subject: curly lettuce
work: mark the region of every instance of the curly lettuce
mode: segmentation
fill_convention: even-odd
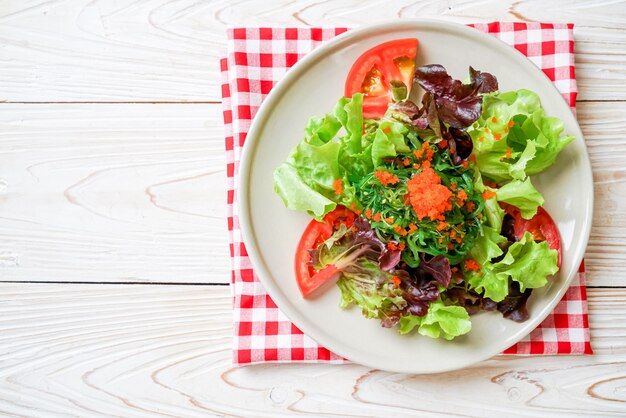
[[[547,278],[558,271],[557,261],[559,252],[550,248],[546,241],[535,242],[531,233],[527,231],[521,240],[510,245],[502,260],[496,261],[503,252],[495,250],[492,239],[500,243],[507,240],[503,237],[499,237],[491,230],[491,237],[487,236],[482,240],[478,240],[475,247],[470,251],[470,255],[481,267],[477,270],[471,270],[465,265],[465,278],[470,286],[485,297],[497,302],[503,301],[509,292],[509,278],[518,283],[522,292],[528,289],[540,288],[547,284]]]
[[[478,167],[483,176],[497,182],[512,180],[523,181],[526,177],[543,171],[552,165],[565,146],[574,140],[574,136],[568,135],[563,136],[564,124],[559,118],[546,116],[537,94],[528,90],[520,90],[503,93],[486,94],[483,99],[483,107],[481,116],[468,131],[472,139]]]
[[[443,338],[447,340],[451,340],[459,336],[469,333],[471,330],[471,321],[468,312],[464,307],[458,306],[446,305],[440,298],[431,303],[425,316],[407,315],[401,318],[399,324],[399,333],[406,334],[417,328],[419,334],[433,338]]]
[[[281,198],[287,208],[307,212],[320,221],[325,214],[335,209],[338,204],[349,207],[357,202],[352,184],[370,173],[386,158],[395,157],[397,152],[409,152],[406,136],[408,128],[399,122],[391,120],[380,123],[375,129],[363,132],[362,95],[357,93],[351,98],[340,98],[333,112],[322,117],[312,117],[305,128],[305,138],[292,151],[285,162],[274,171],[274,190]],[[337,181],[341,183],[342,193],[337,193]]]

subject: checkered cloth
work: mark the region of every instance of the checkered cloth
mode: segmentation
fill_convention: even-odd
[[[234,297],[234,332],[233,363],[238,364],[273,361],[320,361],[340,363],[346,360],[322,347],[295,327],[270,298],[254,273],[240,233],[236,184],[242,148],[252,120],[263,100],[270,90],[299,59],[324,42],[349,29],[343,28],[247,28],[228,29],[228,56],[221,61],[223,109],[226,137],[228,192],[228,226],[232,267],[232,285]],[[470,25],[475,28],[493,35],[522,52],[550,78],[574,111],[577,91],[574,70],[574,56],[573,25],[533,23],[495,23]],[[579,280],[575,280],[552,314],[524,339],[504,352],[506,354],[591,354],[588,325],[584,265],[580,266]]]

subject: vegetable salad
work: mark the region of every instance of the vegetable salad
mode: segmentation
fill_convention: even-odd
[[[335,281],[341,292],[340,308],[359,307],[365,317],[379,319],[384,327],[396,327],[401,334],[415,331],[428,337],[451,339],[471,331],[470,315],[482,311],[498,311],[513,321],[524,321],[530,316],[525,305],[533,289],[545,286],[560,265],[560,241],[556,226],[542,206],[544,199],[532,183],[531,176],[546,170],[574,137],[563,135],[563,122],[544,113],[538,95],[526,89],[500,93],[495,75],[471,69],[465,83],[451,77],[443,66],[435,64],[414,68],[416,42],[403,41],[397,57],[381,56],[381,48],[368,51],[356,63],[346,84],[350,97],[341,97],[331,113],[309,119],[304,137],[274,174],[275,190],[289,209],[308,212],[313,218],[296,251],[296,278],[304,297],[313,297]],[[413,86],[419,86],[423,95],[419,103],[408,99]],[[397,65],[401,80],[392,79],[394,68],[381,73],[390,60]],[[412,76],[407,82],[407,65]]]

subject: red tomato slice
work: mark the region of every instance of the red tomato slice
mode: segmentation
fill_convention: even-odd
[[[345,97],[351,97],[355,93],[363,93],[363,118],[381,118],[387,110],[388,105],[393,99],[391,90],[390,81],[397,80],[404,82],[410,92],[412,86],[415,69],[415,64],[418,42],[416,38],[409,38],[395,40],[381,44],[370,49],[360,56],[353,65],[348,75],[345,86]]]
[[[347,228],[351,227],[357,215],[352,211],[343,206],[337,206],[336,209],[328,213],[324,218],[325,223],[331,226],[334,230],[338,230],[341,224],[345,224]]]
[[[529,220],[522,218],[519,209],[511,205],[500,202],[500,204],[506,212],[510,214],[514,219],[514,233],[517,238],[521,239],[526,231],[530,232],[536,241],[547,241],[550,247],[558,251],[558,266],[561,267],[561,244],[558,229],[554,221],[545,209],[539,207],[536,215]]]
[[[340,271],[333,265],[328,265],[320,271],[316,271],[313,267],[307,264],[311,261],[309,250],[315,249],[330,237],[335,230],[339,229],[340,225],[344,224],[349,228],[355,220],[356,214],[343,206],[339,206],[332,212],[328,213],[325,217],[323,222],[312,220],[308,225],[303,233],[296,250],[295,261],[295,273],[297,283],[302,295],[306,298],[313,292],[336,275]]]

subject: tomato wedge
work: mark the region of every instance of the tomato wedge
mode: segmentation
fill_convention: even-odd
[[[506,212],[514,218],[513,233],[520,240],[526,231],[530,232],[536,241],[547,241],[550,247],[558,251],[558,266],[561,267],[561,243],[558,229],[554,221],[545,209],[539,207],[536,215],[529,220],[522,218],[521,214],[518,208],[508,204],[500,202],[500,204]]]
[[[387,42],[373,47],[360,56],[353,65],[348,75],[345,86],[345,97],[351,97],[356,93],[363,93],[363,118],[379,118],[384,115],[389,103],[393,100],[391,85],[392,80],[402,81],[410,92],[413,80],[418,42],[416,38],[407,38]]]
[[[337,206],[337,208],[331,212],[328,213],[324,218],[325,223],[331,226],[334,231],[338,230],[341,224],[345,224],[347,228],[351,228],[357,215],[352,211],[343,206]]]
[[[324,218],[324,222],[320,222],[313,220],[310,222],[304,231],[296,249],[295,262],[295,273],[297,283],[303,297],[307,298],[316,290],[335,276],[339,271],[334,265],[330,264],[318,271],[308,264],[312,260],[309,251],[315,249],[324,242],[344,223],[350,229],[356,217],[355,213],[342,206],[338,206],[335,210],[327,214]]]

